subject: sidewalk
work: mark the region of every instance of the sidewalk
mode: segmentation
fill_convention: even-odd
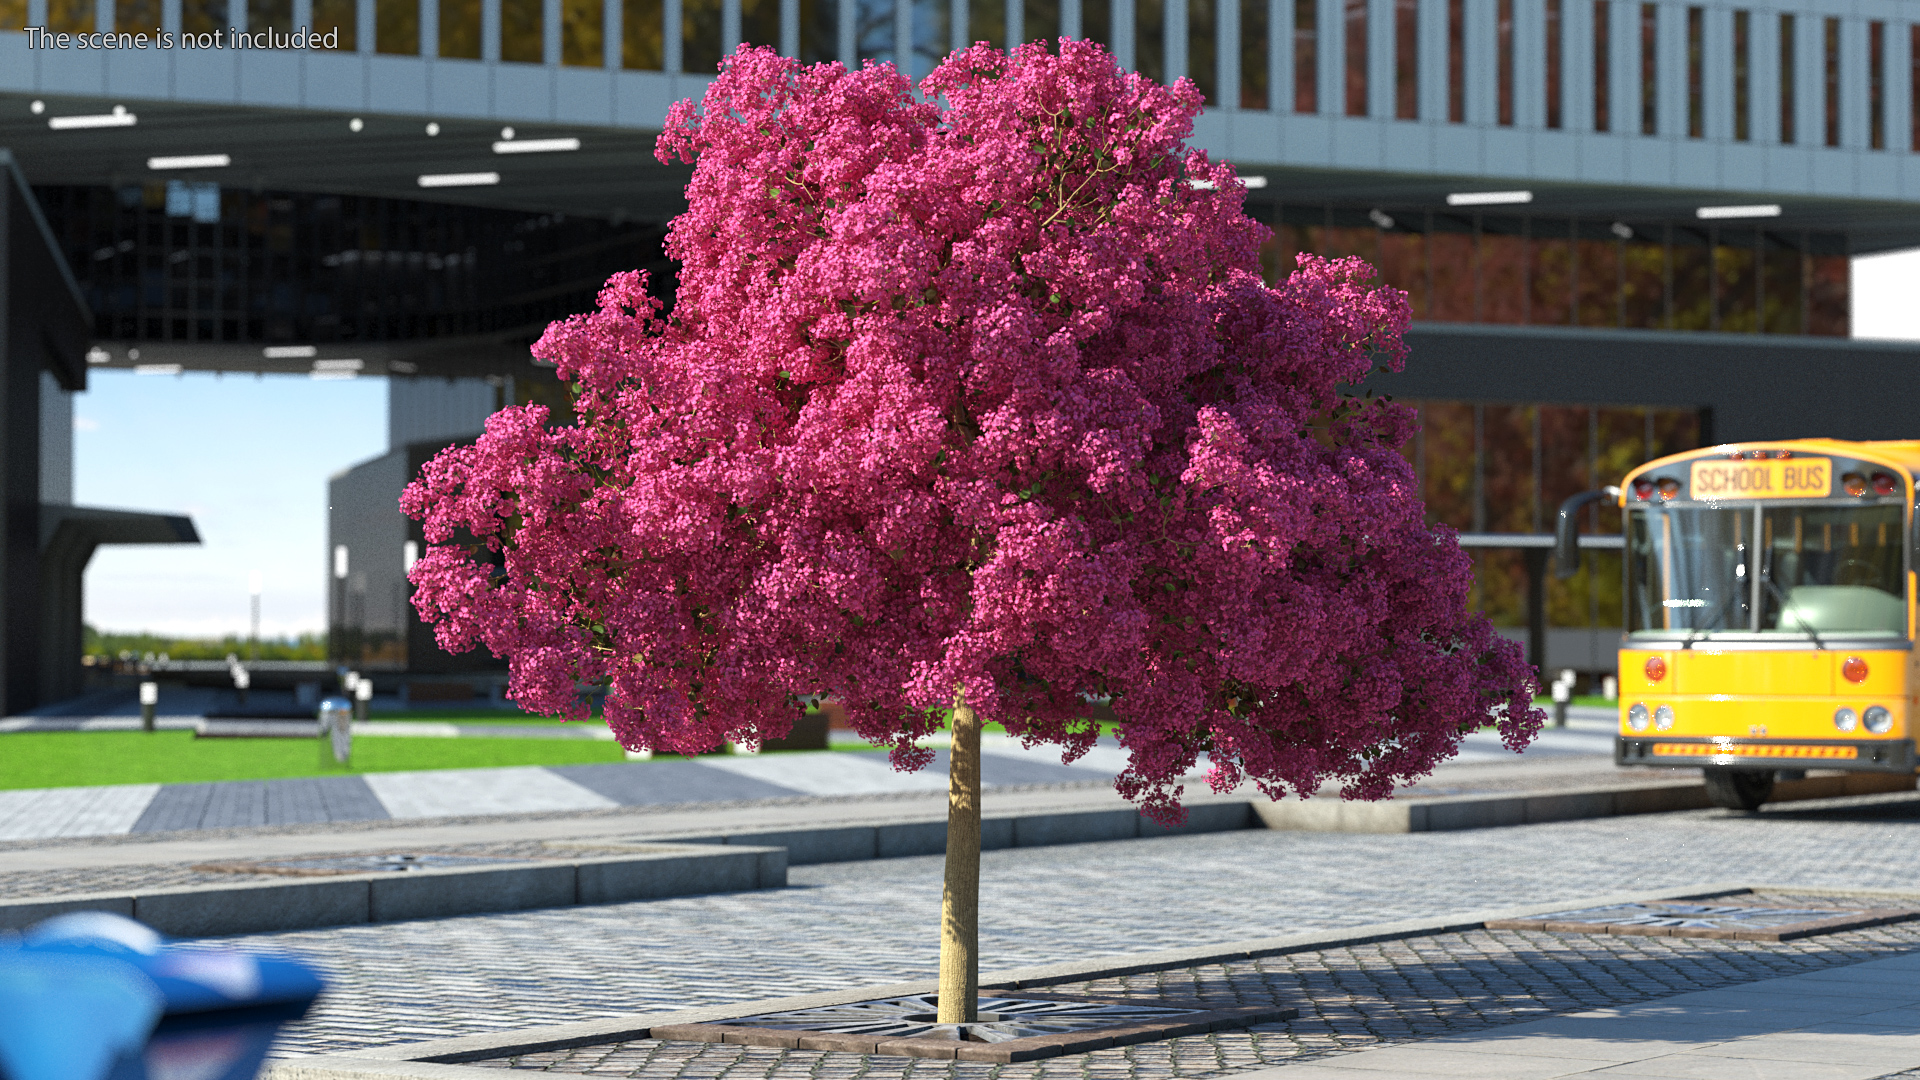
[[[737,802],[803,796],[843,796],[945,792],[946,751],[939,750],[933,763],[916,774],[894,772],[882,753],[790,752],[614,764],[432,770],[257,781],[0,790],[0,842],[190,830],[609,809],[620,807]],[[1462,752],[1421,788],[1435,793],[1508,787],[1524,772],[1535,785],[1556,776],[1650,778],[1649,770],[1626,773],[1611,766],[1612,718],[1577,714],[1568,730],[1547,729],[1523,757],[1511,754],[1491,732],[1470,735]],[[1026,749],[1007,736],[983,737],[983,782],[988,789],[1042,785],[1103,785],[1125,767],[1128,752],[1109,738],[1071,764],[1061,764],[1057,748]],[[68,718],[61,722],[123,725],[123,717]],[[163,717],[162,726],[189,726],[198,716]],[[455,726],[408,723],[396,735],[417,728]]]
[[[1630,1006],[1589,1010],[1467,1034],[1367,1049],[1273,1069],[1235,1074],[1229,1080],[1361,1080],[1391,1076],[1406,1080],[1470,1077],[1491,1080],[1552,1080],[1564,1077],[1681,1078],[1695,1080],[1872,1080],[1920,1068],[1920,953],[1670,997]]]

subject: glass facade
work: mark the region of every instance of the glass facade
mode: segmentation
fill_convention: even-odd
[[[651,226],[372,198],[245,191],[177,182],[117,188],[37,187],[37,196],[89,303],[100,339],[181,342],[380,342],[541,328],[549,321],[592,308],[597,289],[614,272],[643,266],[653,270],[664,296],[671,293],[672,275],[660,252],[662,230]]]
[[[1468,533],[1540,533],[1551,529],[1561,502],[1572,495],[1620,481],[1628,470],[1652,458],[1697,448],[1704,432],[1700,415],[1692,410],[1593,406],[1527,405],[1446,401],[1411,401],[1418,414],[1417,434],[1404,451],[1414,468],[1430,521]],[[1570,579],[1548,578],[1546,599],[1548,626],[1564,628],[1617,628],[1623,626],[1621,554],[1615,550],[1584,550],[1580,571]],[[1474,606],[1486,612],[1497,626],[1526,626],[1527,570],[1520,550],[1475,549]],[[1584,514],[1580,528],[1585,534],[1618,535],[1623,527],[1618,509],[1594,505]]]
[[[1282,204],[1265,212],[1276,233],[1262,254],[1269,277],[1292,269],[1297,252],[1365,258],[1384,282],[1408,292],[1415,320],[1526,325],[1845,336],[1849,333],[1846,238],[1837,234],[1691,223],[1643,223],[1315,204]]]

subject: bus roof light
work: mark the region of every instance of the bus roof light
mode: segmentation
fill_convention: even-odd
[[[1658,682],[1665,678],[1667,671],[1667,665],[1663,658],[1656,656],[1648,658],[1644,666],[1644,673],[1649,682]]]
[[[1645,500],[1650,500],[1653,496],[1655,489],[1654,483],[1650,480],[1644,478],[1635,481],[1633,485],[1633,492],[1636,499]]]
[[[1662,501],[1670,500],[1676,497],[1679,492],[1681,485],[1679,481],[1668,477],[1663,477],[1656,481]]]
[[[1892,475],[1882,472],[1874,472],[1871,477],[1871,485],[1874,492],[1878,495],[1885,496],[1895,494],[1899,487],[1898,482]]]
[[[1841,673],[1846,680],[1853,683],[1861,683],[1866,679],[1869,673],[1869,667],[1866,661],[1857,656],[1849,656],[1844,661],[1841,668]]]
[[[1863,495],[1867,489],[1867,480],[1862,474],[1855,472],[1850,472],[1843,475],[1841,479],[1843,488],[1848,495],[1857,496]]]

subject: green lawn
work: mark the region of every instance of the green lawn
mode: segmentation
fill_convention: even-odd
[[[1595,706],[1611,708],[1617,707],[1617,700],[1610,700],[1597,695],[1576,695],[1571,698],[1570,704],[1585,706]],[[1535,706],[1549,710],[1554,703],[1550,696],[1541,696],[1534,699]]]
[[[196,739],[190,731],[17,733],[0,735],[0,790],[9,789],[138,783],[169,783],[288,778],[358,773],[522,765],[557,765],[618,762],[624,760],[620,746],[611,742],[564,739],[370,737],[354,740],[351,766],[322,763],[319,739]]]

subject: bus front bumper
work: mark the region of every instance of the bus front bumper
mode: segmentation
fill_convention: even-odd
[[[1729,738],[1616,737],[1616,765],[1624,766],[1673,767],[1705,766],[1778,770],[1811,768],[1912,774],[1915,770],[1915,745],[1913,739],[1887,740],[1803,740]]]

